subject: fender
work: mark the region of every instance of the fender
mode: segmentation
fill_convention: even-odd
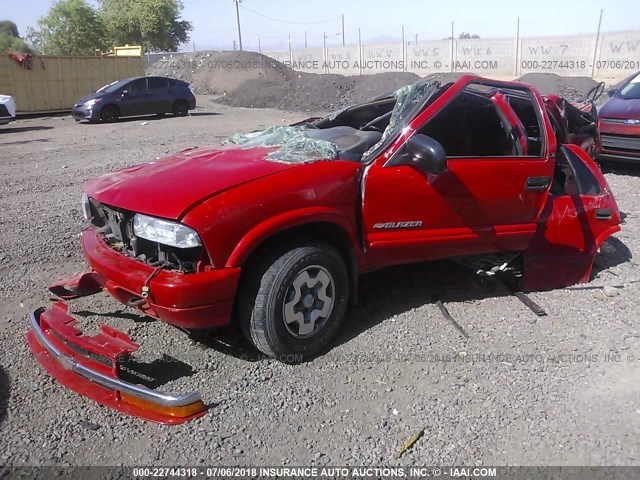
[[[290,228],[319,222],[335,224],[345,231],[351,240],[352,245],[357,245],[354,223],[344,213],[337,209],[329,207],[314,206],[285,212],[270,218],[255,226],[240,240],[227,260],[225,267],[230,268],[241,266],[248,256],[263,242],[275,234]]]

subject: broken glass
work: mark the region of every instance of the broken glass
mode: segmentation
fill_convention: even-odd
[[[422,104],[433,95],[439,84],[433,81],[424,81],[405,86],[393,93],[397,100],[392,111],[389,124],[383,133],[381,140],[363,154],[363,160],[366,158],[390,137],[397,134],[415,115],[412,114],[417,106]]]
[[[332,160],[338,157],[338,149],[334,143],[324,140],[313,139],[305,134],[309,129],[304,126],[273,126],[261,131],[244,134],[234,134],[226,140],[222,144],[235,144],[244,149],[259,147],[280,147],[266,155],[268,160],[285,163],[308,163],[323,160]]]

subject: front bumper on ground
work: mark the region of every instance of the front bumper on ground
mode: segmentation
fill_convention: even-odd
[[[100,403],[125,413],[162,424],[178,424],[200,417],[206,413],[206,408],[198,392],[176,395],[160,392],[119,378],[120,367],[138,347],[127,335],[107,326],[101,326],[102,331],[93,337],[84,335],[74,327],[78,321],[68,313],[67,305],[63,302],[57,302],[49,311],[41,308],[32,312],[29,317],[31,330],[27,334],[29,347],[42,367],[66,387]]]

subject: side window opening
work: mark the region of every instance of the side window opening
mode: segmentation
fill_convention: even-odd
[[[584,162],[574,153],[565,147],[562,147],[559,151],[557,156],[553,182],[551,189],[551,194],[556,196],[569,195],[600,195],[602,192],[599,182]]]
[[[148,80],[148,86],[149,90],[156,89],[161,89],[166,88],[168,87],[168,83],[166,79],[165,78],[153,77],[149,77]]]
[[[528,154],[534,156],[541,156],[543,145],[541,135],[542,129],[534,106],[530,98],[517,97],[509,95],[507,97],[509,104],[520,120],[526,131],[527,135]]]
[[[515,155],[518,149],[509,133],[510,127],[498,112],[496,107],[491,100],[480,94],[465,89],[459,95],[432,118],[417,132],[433,138],[443,145],[448,157],[481,157],[490,156],[494,157]]]
[[[147,79],[145,78],[141,78],[130,83],[129,86],[129,92],[132,93],[141,93],[147,90]]]

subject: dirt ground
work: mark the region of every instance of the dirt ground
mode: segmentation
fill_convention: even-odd
[[[102,294],[70,303],[83,329],[91,334],[102,321],[123,330],[142,346],[136,358],[142,366],[152,367],[163,390],[177,392],[199,389],[210,410],[206,417],[177,427],[160,426],[118,413],[65,389],[44,372],[28,351],[25,339],[28,311],[51,302],[45,286],[85,268],[78,235],[84,224],[80,209],[81,186],[88,180],[115,169],[144,162],[189,147],[215,144],[231,133],[290,123],[306,115],[270,110],[233,108],[199,97],[200,108],[187,118],[133,119],[114,124],[76,124],[69,116],[23,119],[0,129],[0,465],[399,465],[636,465],[640,463],[640,272],[635,260],[640,253],[640,169],[616,168],[606,174],[624,217],[623,230],[603,247],[591,285],[606,289],[565,289],[531,295],[549,314],[539,318],[499,287],[479,288],[466,275],[446,262],[389,269],[363,277],[360,288],[360,306],[348,312],[343,331],[327,353],[303,365],[286,365],[259,356],[232,330],[191,338],[183,331],[143,317]],[[468,334],[467,340],[443,317],[434,301],[437,295]],[[400,460],[393,457],[402,443],[424,426],[426,433]]]

